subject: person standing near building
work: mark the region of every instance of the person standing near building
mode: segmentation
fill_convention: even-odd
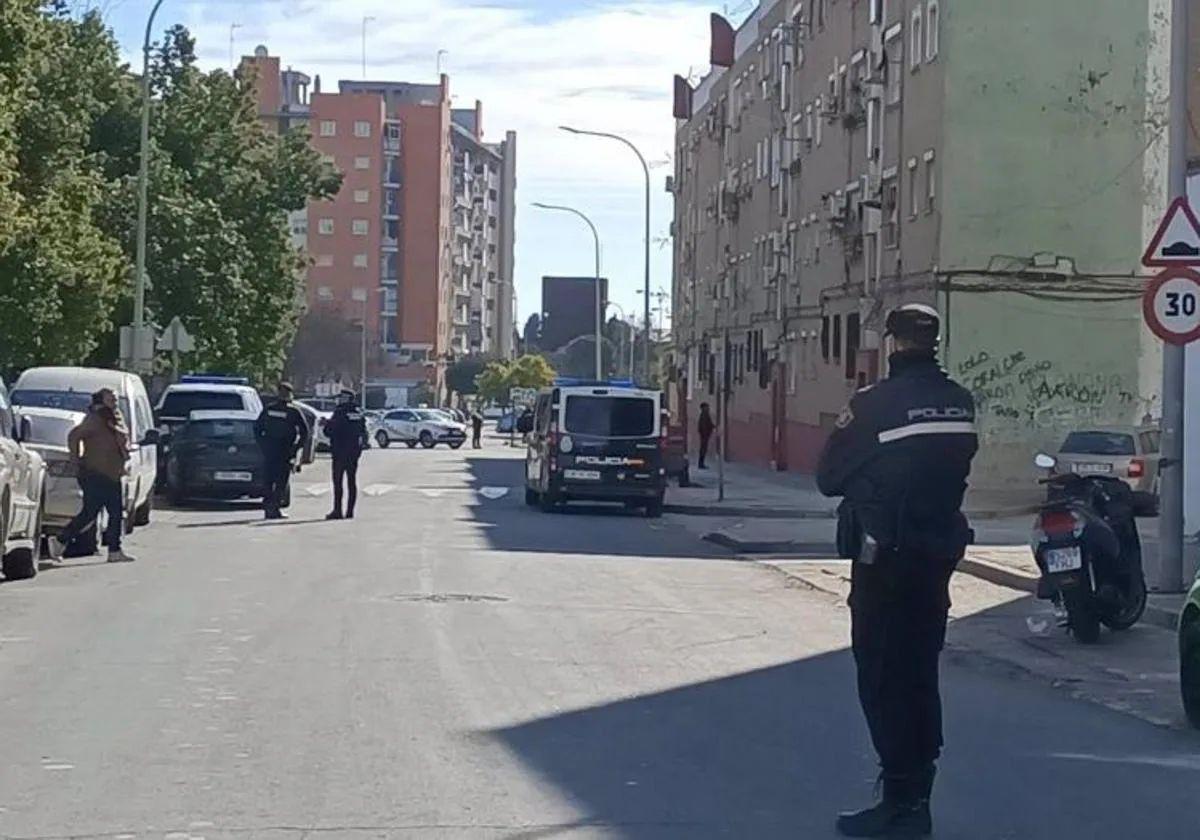
[[[290,495],[289,488],[291,473],[298,454],[307,449],[310,431],[302,413],[292,403],[294,391],[290,383],[284,382],[278,385],[276,397],[265,406],[255,424],[255,431],[264,459],[265,482],[264,509],[265,518],[271,520],[287,518],[282,509]]]
[[[707,469],[706,460],[712,435],[717,427],[712,417],[709,404],[706,402],[701,403],[697,427],[699,438],[698,469]]]
[[[326,516],[326,520],[353,519],[357,498],[357,472],[361,454],[368,444],[367,430],[365,416],[356,402],[354,391],[344,390],[340,393],[338,404],[325,426],[330,440],[334,504],[332,512]],[[346,508],[343,516],[343,483],[346,484]]]
[[[473,409],[470,417],[472,428],[472,448],[477,449],[481,448],[481,439],[484,419],[478,408]]]
[[[128,431],[120,412],[115,393],[107,387],[93,394],[87,416],[68,434],[68,448],[73,462],[77,465],[83,498],[81,510],[57,537],[50,539],[50,555],[56,559],[62,556],[65,546],[95,522],[101,511],[105,511],[108,519],[103,542],[108,546],[108,562],[127,562],[135,559],[123,551],[121,542],[123,533],[124,497],[122,482],[129,458]]]
[[[933,308],[911,303],[890,313],[885,330],[895,340],[888,379],[858,392],[843,412],[819,460],[817,486],[826,496],[841,496],[861,533],[860,549],[852,565],[851,596],[852,642],[860,701],[881,766],[882,801],[867,810],[840,815],[837,830],[849,837],[918,837],[932,831],[930,800],[935,772],[943,741],[938,668],[946,631],[950,576],[974,536],[961,510],[972,460],[977,450],[974,401],[968,391],[951,380],[936,361],[941,320]]]

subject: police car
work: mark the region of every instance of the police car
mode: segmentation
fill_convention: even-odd
[[[561,379],[555,386],[540,392],[534,408],[532,426],[527,435],[525,503],[550,511],[569,501],[607,501],[643,508],[649,517],[662,515],[666,478],[665,451],[666,447],[662,393],[619,382],[582,383]]]

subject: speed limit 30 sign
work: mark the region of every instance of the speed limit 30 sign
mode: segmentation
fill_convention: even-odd
[[[1200,273],[1184,267],[1173,267],[1165,270],[1149,283],[1145,290],[1143,298],[1143,313],[1147,324],[1155,334],[1168,343],[1182,345],[1200,339]]]

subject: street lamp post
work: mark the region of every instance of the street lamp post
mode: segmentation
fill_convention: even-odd
[[[145,327],[145,307],[148,174],[149,162],[150,84],[149,71],[151,36],[156,15],[164,0],[156,0],[146,24],[143,46],[142,85],[142,102],[138,188],[135,277],[133,311],[133,333],[130,357],[135,367],[144,366],[148,360],[141,358],[142,341],[141,337]]]
[[[374,16],[364,16],[362,20],[362,76],[365,81],[367,77],[367,24],[376,20]]]
[[[645,299],[644,306],[644,319],[648,326],[650,321],[650,240],[651,190],[650,172],[646,159],[634,144],[622,136],[611,133],[579,129],[567,126],[560,126],[561,130],[574,134],[600,137],[615,140],[625,145],[634,152],[641,164],[645,175],[644,288]],[[650,356],[651,350],[648,334],[643,361],[643,373],[644,381],[649,382],[650,376]]]
[[[589,227],[593,235],[595,247],[595,377],[597,381],[603,380],[602,345],[602,321],[603,311],[601,293],[600,244],[597,229],[590,219],[583,213],[571,207],[534,202],[533,206],[540,209],[564,212],[572,214],[582,219]]]
[[[361,405],[366,406],[367,370],[367,352],[368,308],[369,294],[366,288],[353,288],[352,293],[352,300],[361,302],[362,308],[360,364],[360,390]]]

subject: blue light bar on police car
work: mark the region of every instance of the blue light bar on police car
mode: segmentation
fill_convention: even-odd
[[[248,386],[250,383],[247,377],[200,374],[188,374],[180,377],[180,384],[212,384],[241,385]]]

